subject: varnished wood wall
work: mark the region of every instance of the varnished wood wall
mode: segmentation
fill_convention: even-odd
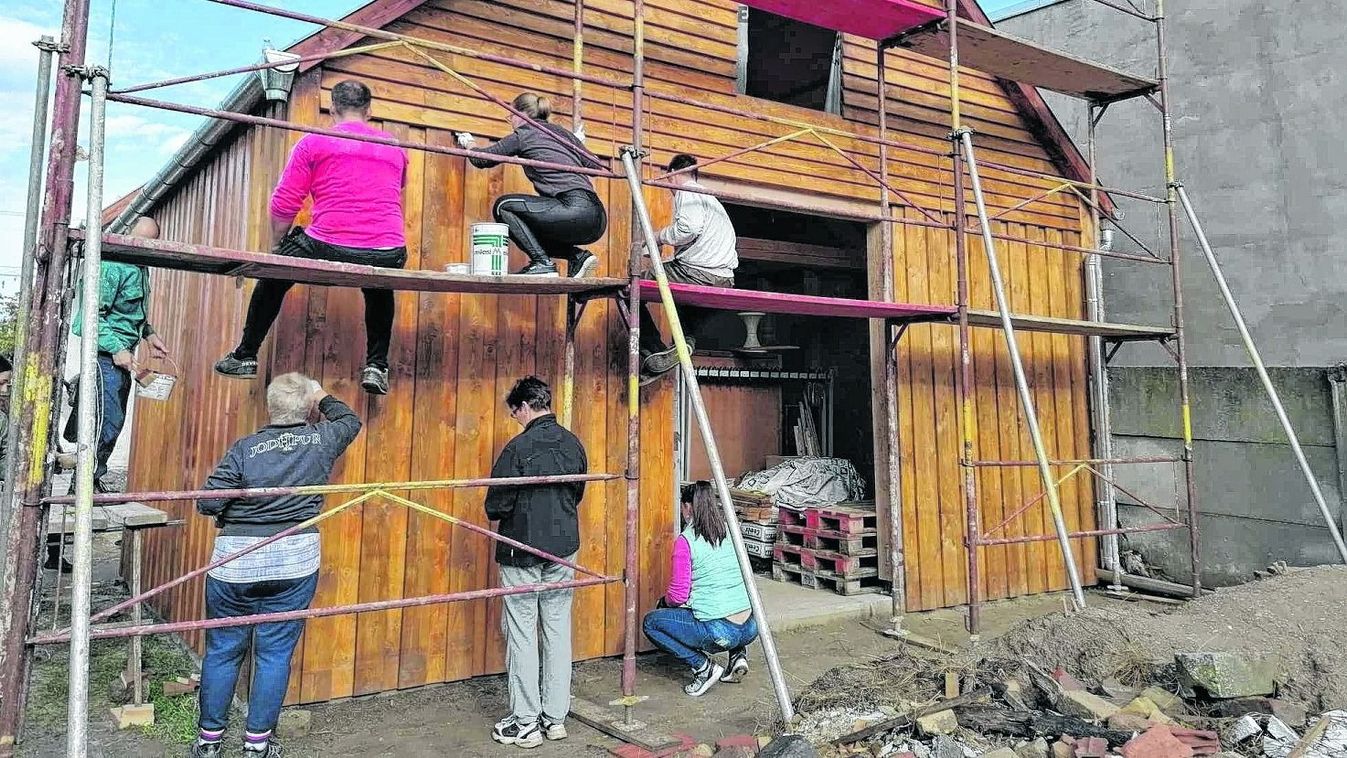
[[[265,378],[290,370],[304,370],[355,407],[367,425],[333,475],[341,483],[482,476],[515,429],[502,412],[501,398],[516,377],[532,372],[560,384],[563,306],[561,299],[398,293],[390,396],[370,399],[355,382],[363,356],[362,303],[357,291],[296,286],[264,350],[262,378],[246,383],[213,376],[210,364],[236,342],[251,282],[160,271],[155,276],[154,319],[181,358],[184,376],[170,402],[138,405],[130,485],[138,490],[198,487],[232,440],[262,424]],[[312,620],[307,627],[290,692],[291,702],[316,701],[461,678],[503,669],[498,603],[477,602]],[[949,327],[918,327],[906,337],[901,349],[902,510],[909,572],[907,605],[914,610],[963,603],[962,516],[953,392],[957,339]],[[393,505],[369,504],[323,526],[324,569],[315,606],[491,587],[496,581],[487,541]],[[876,97],[873,43],[847,39],[846,114],[834,116],[734,95],[735,4],[724,0],[646,0],[649,88],[813,124],[870,131]],[[330,61],[298,79],[287,113],[294,122],[326,123],[327,92],[341,78],[360,77],[374,89],[377,124],[406,139],[450,146],[454,130],[498,138],[506,129],[504,114],[405,49],[394,49]],[[167,238],[260,250],[266,233],[266,200],[295,135],[245,129],[156,210]],[[407,199],[409,267],[435,269],[466,258],[466,226],[487,219],[494,195],[530,189],[517,166],[476,171],[457,158],[413,152]],[[432,0],[387,28],[558,67],[570,64],[572,4],[561,0]],[[578,340],[575,430],[589,449],[592,469],[622,472],[625,461],[625,334],[607,302],[590,304]],[[867,177],[821,143],[802,140],[710,167],[705,176],[740,193],[822,199],[872,213],[879,194]],[[673,421],[671,382],[642,391],[641,610],[649,608],[664,586],[672,530]],[[1083,455],[1088,444],[1083,345],[1076,338],[1025,336],[1026,359],[1056,455]],[[677,150],[712,158],[789,132],[794,128],[651,99],[643,140],[659,164]],[[889,103],[896,138],[944,150],[948,96],[940,63],[899,52],[891,57]],[[1081,309],[1078,259],[1048,248],[1008,245],[1004,253],[1018,311],[1077,317]],[[1053,168],[993,79],[966,72],[967,114],[989,159],[1046,171]],[[977,335],[980,456],[1027,457],[1004,356],[990,331]],[[952,303],[954,288],[950,235],[908,226],[893,235],[899,300]],[[630,78],[632,21],[631,0],[587,0],[585,66],[590,73]],[[582,564],[620,575],[623,561],[624,485],[591,485],[583,507]],[[988,549],[985,593],[994,598],[1063,587],[1065,582],[1050,545]],[[215,530],[188,505],[172,505],[188,526],[151,535],[146,552],[147,583],[160,583],[206,562]],[[617,654],[623,641],[620,585],[579,591],[575,608],[577,658]],[[527,89],[553,94],[562,123],[568,122],[570,81],[459,56],[431,53],[502,98]],[[630,93],[586,84],[584,114],[591,148],[608,156],[630,141]],[[897,149],[891,153],[896,184],[926,208],[951,212],[948,161]],[[1079,207],[1056,198],[1008,215],[1001,227],[1037,239],[1074,241],[1080,233]],[[632,204],[624,183],[599,181],[611,220],[609,235],[593,247],[609,274],[624,272]],[[983,522],[996,522],[1036,489],[1032,473],[1006,472],[982,477]],[[1003,210],[1051,185],[988,170],[989,203]],[[413,494],[412,498],[482,524],[480,491]],[[172,619],[201,617],[201,582],[189,582],[161,597],[156,609]],[[1084,485],[1066,485],[1073,526],[1093,524]],[[878,167],[874,148],[852,139],[828,138],[867,166]],[[973,256],[975,306],[990,304],[981,257]],[[669,194],[648,190],[656,224],[668,219]],[[1047,532],[1037,509],[1009,533]],[[1093,566],[1092,546],[1081,545],[1082,566]]]

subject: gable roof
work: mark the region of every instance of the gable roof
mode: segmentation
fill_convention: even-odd
[[[125,204],[110,226],[109,231],[124,231],[137,216],[146,213],[181,180],[192,172],[211,150],[242,124],[222,119],[212,119],[204,123],[157,174],[142,186],[134,200]],[[1035,87],[1006,80],[998,80],[1030,131],[1048,153],[1050,159],[1063,177],[1082,182],[1090,181],[1087,161]],[[430,0],[373,0],[341,19],[345,23],[380,29],[425,4]],[[288,52],[308,56],[337,51],[355,44],[367,36],[355,30],[328,27],[314,33],[288,48]],[[224,111],[249,112],[261,101],[263,91],[258,77],[250,75],[219,106]],[[956,0],[959,13],[973,22],[991,26],[991,22],[976,0]],[[322,60],[300,63],[299,74],[322,64]],[[1108,209],[1109,198],[1101,195],[1101,203]]]

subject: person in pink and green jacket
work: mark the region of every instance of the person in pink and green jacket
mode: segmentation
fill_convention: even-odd
[[[687,664],[693,671],[693,679],[683,689],[691,697],[703,696],[716,682],[740,682],[749,671],[747,647],[759,634],[722,509],[709,482],[700,481],[683,488],[681,498],[682,521],[686,526],[674,544],[669,585],[660,607],[647,614],[643,620],[643,631],[653,644]],[[722,665],[712,656],[728,651],[728,665]]]

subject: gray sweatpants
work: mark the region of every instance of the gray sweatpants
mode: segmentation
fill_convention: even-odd
[[[542,714],[554,721],[563,721],[569,712],[572,665],[572,635],[571,608],[574,591],[567,589],[505,596],[502,626],[506,638],[509,706],[514,717],[522,724],[535,723]],[[572,569],[548,562],[534,567],[515,567],[503,565],[499,567],[501,583],[504,587],[571,580],[575,577]],[[576,553],[566,558],[574,563]]]

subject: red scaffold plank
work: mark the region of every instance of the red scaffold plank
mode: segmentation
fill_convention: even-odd
[[[678,283],[670,283],[676,304],[719,310],[830,317],[890,319],[935,320],[955,314],[956,309],[952,307],[906,304],[713,287]],[[660,295],[657,282],[644,279],[641,283],[641,298],[648,302],[659,301]]]
[[[747,0],[746,5],[813,25],[875,40],[884,40],[926,23],[945,17],[945,12],[907,0],[832,0],[826,3],[815,0]]]

